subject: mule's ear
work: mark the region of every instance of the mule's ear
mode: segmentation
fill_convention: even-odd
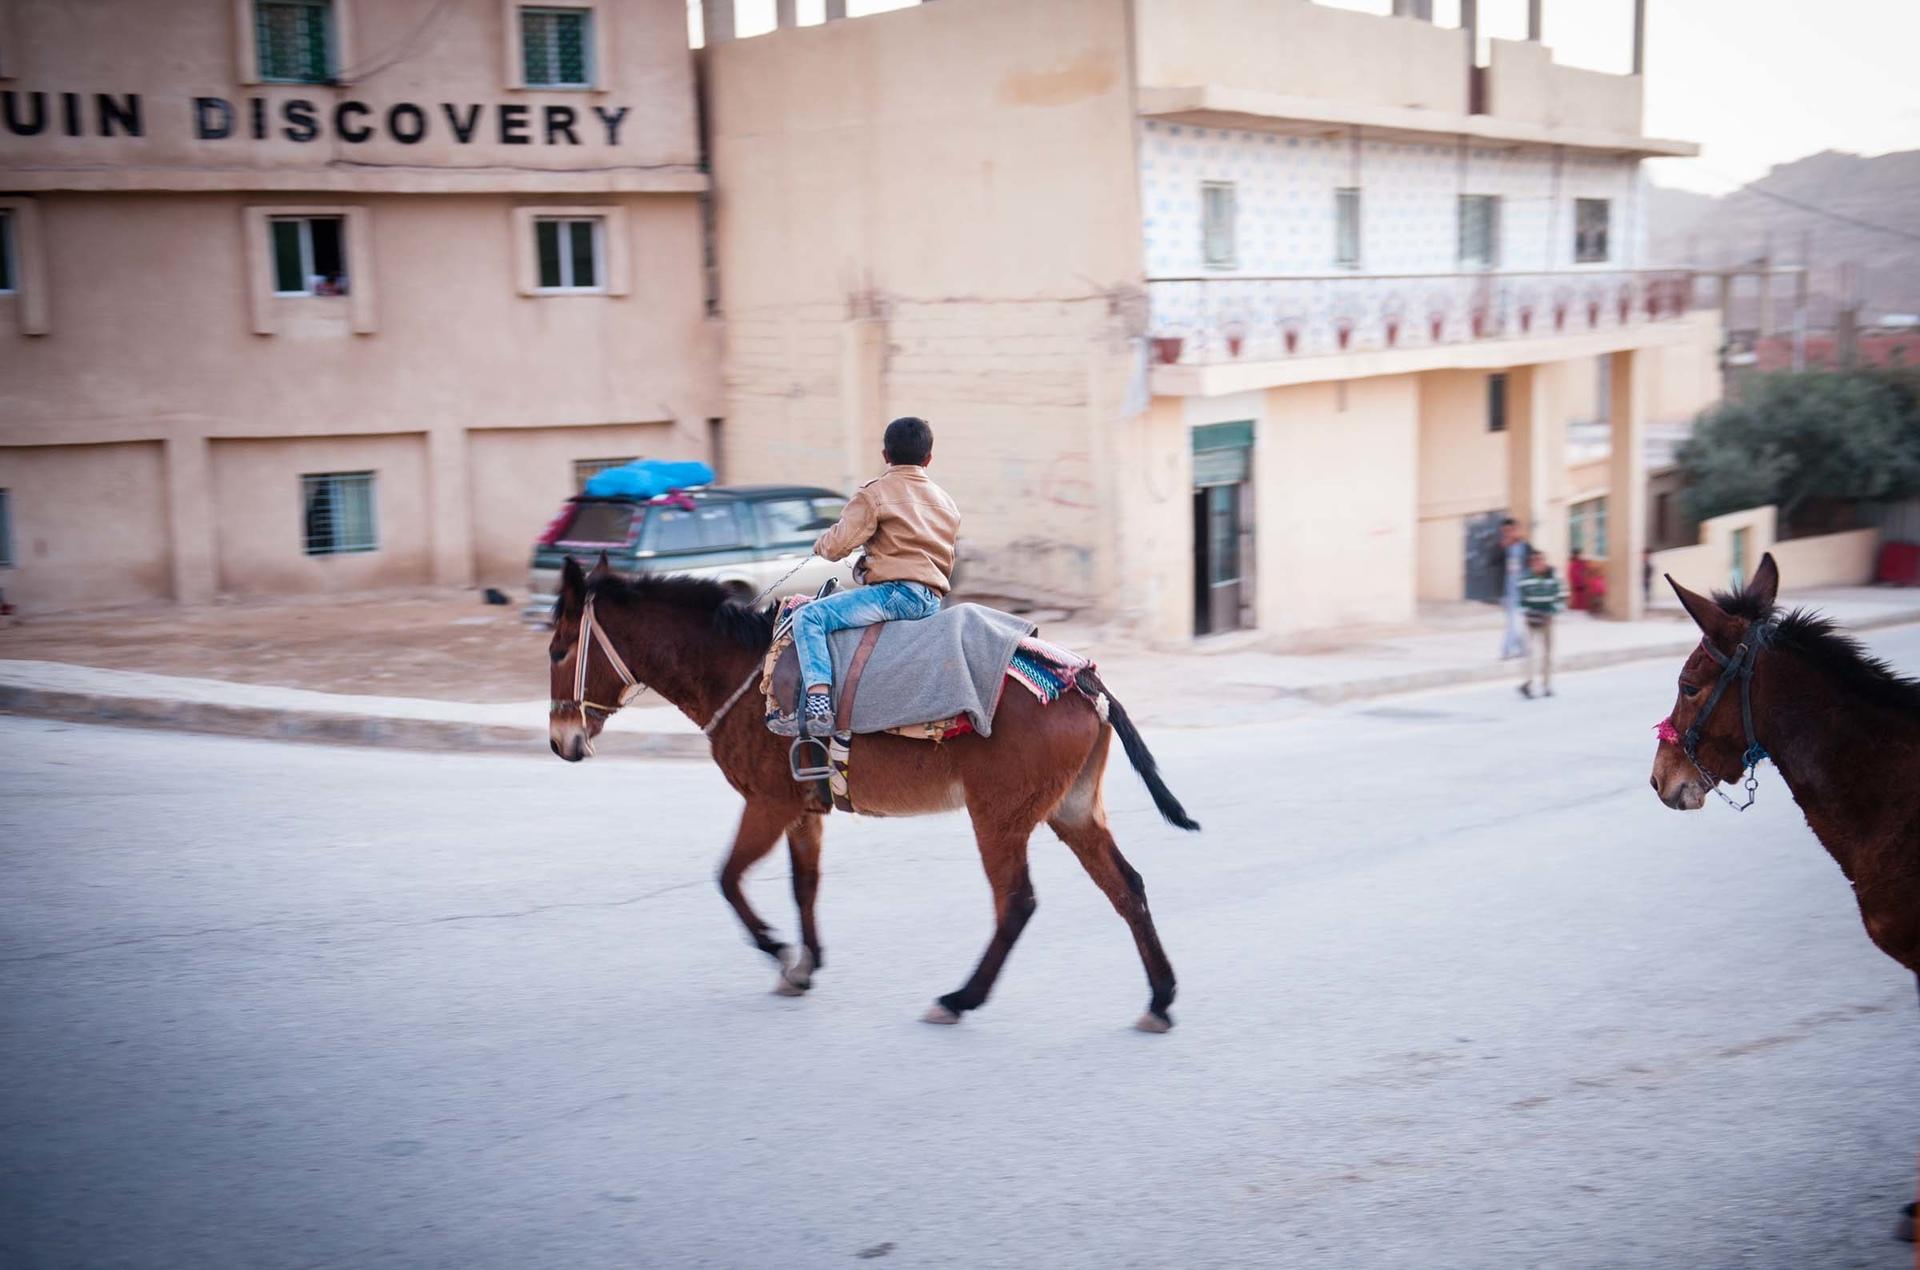
[[[1779,584],[1779,576],[1777,564],[1769,551],[1762,558],[1746,588],[1747,594],[1759,601],[1765,610],[1770,611],[1775,607]]]
[[[561,573],[559,594],[556,603],[555,620],[581,606],[585,589],[586,577],[578,561],[570,555],[565,558]]]
[[[602,550],[592,571],[588,576],[588,581],[597,581],[612,574],[608,554]]]
[[[1693,592],[1682,586],[1668,574],[1666,578],[1685,610],[1707,638],[1717,646],[1731,647],[1739,641],[1735,620],[1711,599]]]

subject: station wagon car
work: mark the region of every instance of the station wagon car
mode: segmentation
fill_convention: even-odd
[[[830,577],[852,586],[852,559],[835,563],[809,558],[814,540],[840,517],[846,497],[823,488],[785,485],[711,486],[653,499],[580,495],[569,499],[533,549],[526,618],[545,621],[550,617],[565,559],[571,555],[589,568],[603,551],[615,571],[627,576],[655,573],[682,573],[715,579],[742,600],[752,600],[771,586],[767,599],[817,591]]]

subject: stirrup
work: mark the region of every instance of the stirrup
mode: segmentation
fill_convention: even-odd
[[[789,755],[790,770],[794,781],[802,783],[828,781],[832,774],[826,738],[803,735],[795,738],[790,746]]]

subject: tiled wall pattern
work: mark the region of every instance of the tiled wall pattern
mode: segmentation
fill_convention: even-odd
[[[1585,196],[1614,200],[1614,269],[1636,267],[1642,235],[1639,167],[1634,161],[1569,152],[1562,158],[1559,197],[1555,197],[1552,153],[1541,147],[1495,149],[1444,142],[1361,141],[1200,127],[1149,120],[1145,126],[1140,167],[1149,277],[1196,276],[1205,272],[1201,254],[1201,186],[1208,181],[1233,181],[1238,196],[1239,269],[1225,272],[1242,276],[1334,274],[1334,189],[1354,185],[1363,191],[1362,273],[1452,272],[1456,266],[1456,197],[1462,193],[1502,196],[1502,270],[1573,268],[1572,200]]]
[[[1483,326],[1517,328],[1522,305],[1543,328],[1555,300],[1582,311],[1591,292],[1613,313],[1624,275],[1644,258],[1643,180],[1634,161],[1566,151],[1559,160],[1545,147],[1495,148],[1446,141],[1386,141],[1198,127],[1156,120],[1145,123],[1140,164],[1148,279],[1205,278],[1219,281],[1153,286],[1155,329],[1184,328],[1189,336],[1220,324],[1220,310],[1232,308],[1254,344],[1279,336],[1282,325],[1298,325],[1298,351],[1333,340],[1342,323],[1354,327],[1353,344],[1433,341],[1431,318],[1444,312],[1445,338],[1465,338],[1475,307],[1490,309]],[[1457,273],[1457,197],[1463,193],[1501,196],[1499,273],[1566,271],[1568,279],[1505,280],[1491,302],[1474,298],[1473,283],[1384,278],[1380,275],[1436,275]],[[1237,258],[1231,269],[1207,268],[1202,257],[1201,188],[1213,180],[1235,185]],[[1587,197],[1611,199],[1611,259],[1603,265],[1574,264],[1573,200]],[[1362,263],[1356,272],[1335,267],[1335,190],[1348,185],[1362,190]],[[1237,279],[1345,276],[1356,281],[1318,285],[1233,282]],[[1390,340],[1383,324],[1392,317],[1398,332]]]

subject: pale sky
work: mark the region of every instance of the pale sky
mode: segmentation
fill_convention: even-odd
[[[1649,174],[1658,183],[1718,194],[1764,175],[1770,166],[1829,148],[1868,155],[1920,147],[1920,0],[1649,0],[1645,131],[1651,135],[1699,142],[1703,152],[1698,160],[1655,160]],[[1545,0],[1545,41],[1564,64],[1615,72],[1630,70],[1632,0]],[[1482,35],[1524,39],[1528,0],[1479,0]],[[741,36],[773,29],[773,0],[736,0]],[[848,0],[851,16],[903,7],[918,0]],[[1339,7],[1386,14],[1392,0],[1320,0]],[[802,25],[823,20],[823,0],[797,0]],[[1434,0],[1437,21],[1457,26],[1459,0]]]

